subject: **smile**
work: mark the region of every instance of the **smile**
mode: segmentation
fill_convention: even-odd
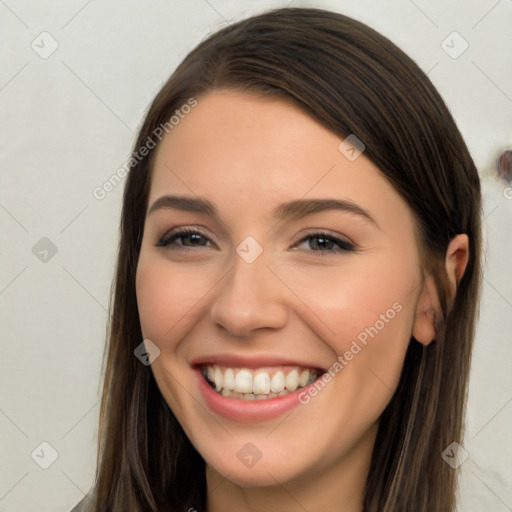
[[[208,364],[200,366],[200,371],[207,382],[217,393],[225,397],[242,400],[263,400],[285,396],[313,383],[321,373],[318,369],[293,366],[265,367],[254,369],[222,366],[214,364]]]

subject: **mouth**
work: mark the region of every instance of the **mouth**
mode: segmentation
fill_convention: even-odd
[[[247,401],[256,400],[265,400],[284,396],[297,391],[313,383],[325,370],[296,366],[271,366],[256,368],[233,367],[215,364],[201,364],[198,368],[204,379],[215,392],[223,397]]]

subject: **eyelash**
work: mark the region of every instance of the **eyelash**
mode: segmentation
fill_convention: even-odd
[[[334,236],[328,233],[320,231],[311,233],[299,240],[295,245],[299,245],[310,239],[321,238],[329,242],[333,242],[340,246],[338,250],[331,249],[323,250],[312,250],[310,251],[320,253],[321,256],[334,255],[346,252],[353,252],[357,250],[355,245],[348,241]],[[162,247],[167,247],[174,245],[173,250],[184,252],[189,252],[195,249],[174,244],[174,241],[187,235],[194,234],[202,236],[211,242],[207,235],[196,229],[188,228],[183,228],[178,232],[165,234],[155,246]],[[198,247],[205,247],[203,246],[195,246]]]

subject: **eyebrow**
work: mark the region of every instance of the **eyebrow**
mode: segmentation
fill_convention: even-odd
[[[296,220],[312,214],[324,211],[331,211],[336,210],[358,215],[372,223],[380,229],[380,227],[374,218],[364,209],[352,200],[346,199],[338,199],[324,198],[326,199],[295,200],[279,205],[272,210],[272,217],[282,220]],[[175,209],[206,214],[219,219],[219,210],[214,203],[206,199],[186,196],[171,196],[167,195],[159,198],[152,204],[149,210],[148,215],[160,209]]]

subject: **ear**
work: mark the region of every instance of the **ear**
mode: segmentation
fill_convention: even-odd
[[[416,340],[426,346],[436,339],[437,335],[437,323],[442,317],[442,311],[437,290],[433,278],[429,275],[425,280],[418,299],[412,333],[412,335]],[[445,264],[448,281],[450,289],[450,296],[454,298],[457,287],[465,271],[469,257],[469,242],[467,234],[459,234],[451,240],[446,252]]]
[[[467,234],[459,234],[452,239],[447,249],[446,256],[446,270],[450,286],[450,291],[451,297],[455,297],[457,287],[466,269],[469,258],[469,240]]]
[[[417,341],[426,346],[436,339],[437,333],[437,321],[442,317],[442,311],[437,290],[432,276],[428,275],[423,284],[421,292],[417,303],[412,332],[412,335]]]

